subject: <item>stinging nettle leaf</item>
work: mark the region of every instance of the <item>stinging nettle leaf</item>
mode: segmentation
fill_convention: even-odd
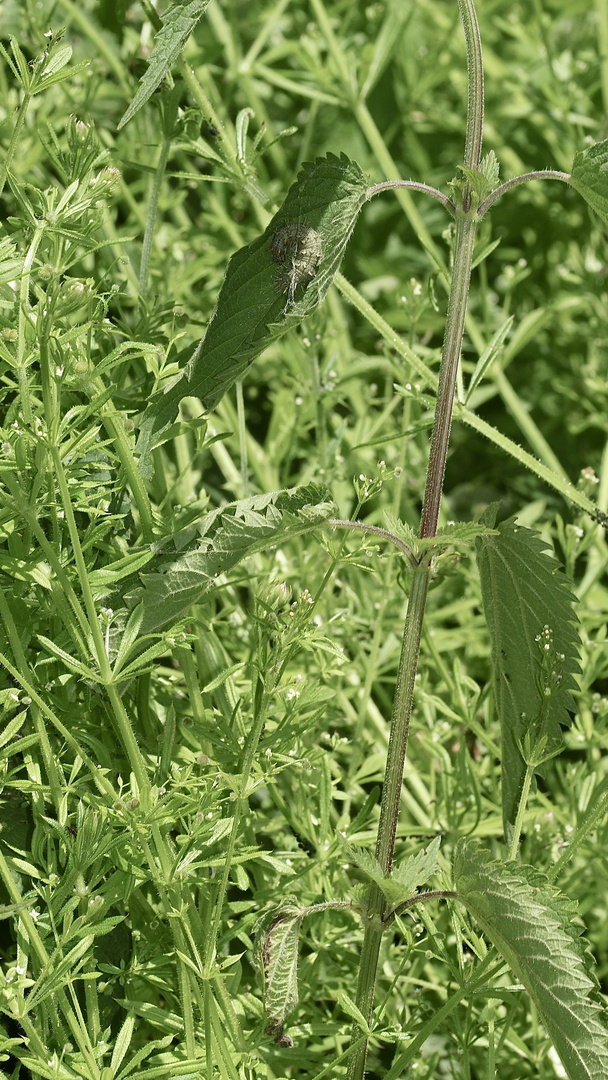
[[[471,913],[529,993],[567,1073],[570,1080],[604,1080],[608,1075],[608,1034],[601,1008],[591,997],[595,985],[584,966],[585,946],[580,937],[580,928],[573,921],[577,906],[550,884],[546,877],[531,867],[514,863],[493,862],[476,842],[460,841],[456,848],[454,860],[454,879],[458,897]]]
[[[575,155],[569,183],[578,191],[608,227],[608,139],[593,145]]]
[[[437,870],[438,854],[441,839],[437,837],[424,849],[410,856],[402,863],[394,867],[390,874],[385,874],[380,864],[372,853],[352,845],[346,845],[346,852],[350,858],[368,878],[378,886],[390,904],[397,906],[413,898],[418,887],[426,882]]]
[[[526,770],[522,749],[527,734],[535,742],[546,738],[545,755],[550,756],[560,746],[562,726],[569,726],[574,706],[570,691],[576,688],[575,676],[579,669],[576,618],[572,605],[574,598],[565,576],[539,536],[510,519],[498,525],[498,534],[479,538],[476,544],[485,618],[491,638],[495,703],[501,726],[503,822],[507,836],[515,820]],[[480,519],[482,524],[493,526],[496,514],[496,506],[489,508]]]
[[[118,129],[122,128],[149,99],[160,84],[181,52],[187,40],[209,4],[209,0],[173,0],[163,15],[163,25],[156,35],[154,48],[149,60],[148,67],[140,82],[139,88],[133,100],[118,124]]]
[[[263,975],[265,991],[265,1010],[271,1026],[278,1028],[286,1017],[295,1007],[298,1001],[297,971],[298,961],[298,942],[301,920],[305,910],[294,904],[286,906],[274,916],[261,937],[258,949]]]
[[[311,484],[238,501],[205,514],[184,538],[181,534],[166,538],[153,571],[140,575],[142,586],[136,586],[127,597],[132,607],[142,603],[142,619],[139,632],[142,637],[174,623],[186,615],[192,604],[199,602],[215,585],[219,575],[226,573],[248,555],[311,530],[333,515],[336,509],[328,490],[321,485]]]
[[[191,395],[199,398],[207,411],[212,410],[235,381],[240,378],[265,348],[312,312],[323,300],[337,272],[360,210],[367,197],[368,182],[360,167],[346,157],[330,155],[303,166],[296,181],[289,190],[283,204],[262,235],[233,255],[229,263],[215,310],[204,337],[182,373],[152,399],[142,418],[137,449],[140,454],[140,469],[145,476],[151,468],[148,457],[154,442],[175,419],[181,399]],[[294,230],[300,229],[298,254],[288,244],[298,242]]]

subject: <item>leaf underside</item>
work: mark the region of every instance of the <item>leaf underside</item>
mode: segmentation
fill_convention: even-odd
[[[347,243],[367,194],[367,179],[357,164],[347,158],[330,155],[304,165],[281,206],[262,235],[234,254],[230,260],[214,313],[203,339],[180,376],[153,398],[142,419],[138,444],[141,471],[146,476],[150,470],[148,456],[156,438],[174,421],[182,398],[192,396],[199,398],[207,411],[212,410],[235,381],[240,378],[265,348],[312,312],[324,298],[339,268]],[[279,287],[277,276],[279,268],[272,255],[272,243],[278,229],[292,223],[302,223],[318,234],[323,250],[311,281],[299,285],[291,301]]]
[[[145,635],[171,625],[186,615],[192,605],[204,599],[216,585],[219,575],[226,573],[248,555],[311,530],[336,512],[329,491],[321,485],[311,484],[256,496],[221,507],[205,515],[189,530],[165,539],[163,550],[157,555],[154,570],[133,578],[133,587],[122,585],[120,595],[128,600],[131,609],[143,603],[143,617],[139,633]]]
[[[552,556],[546,553],[544,543],[535,533],[510,519],[498,525],[498,534],[481,537],[476,544],[485,618],[491,638],[495,703],[501,726],[503,820],[507,836],[516,816],[526,769],[521,747],[527,731],[536,739],[546,737],[545,755],[552,754],[561,743],[563,726],[569,726],[574,706],[570,691],[576,687],[578,636],[572,604],[573,598],[565,576]],[[482,523],[492,526],[495,513],[490,507],[490,517],[482,516]]]
[[[541,873],[532,868],[511,862],[504,864],[492,861],[476,842],[462,841],[455,848],[454,877],[457,894],[524,986],[533,1000],[570,1080],[605,1080],[608,1075],[608,1033],[601,1008],[591,995],[595,987],[584,966],[585,945],[580,936],[580,927],[573,922],[577,904],[563,896]]]
[[[265,1010],[271,1027],[279,1027],[298,1002],[297,970],[298,966],[298,941],[303,909],[294,904],[286,906],[275,916],[265,930],[259,944],[259,957],[261,961],[265,991]]]

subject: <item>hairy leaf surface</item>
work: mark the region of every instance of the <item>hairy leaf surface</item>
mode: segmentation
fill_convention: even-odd
[[[608,140],[604,140],[579,152],[575,156],[569,182],[595,211],[605,224],[608,225]]]
[[[438,836],[424,849],[410,856],[402,863],[395,866],[390,874],[385,874],[380,864],[371,852],[351,845],[346,848],[350,858],[365,874],[368,878],[376,884],[390,903],[396,906],[413,897],[418,887],[423,884],[436,872],[440,840]]]
[[[297,1004],[298,998],[297,973],[298,961],[298,942],[301,920],[304,910],[295,904],[288,905],[275,915],[262,937],[259,948],[265,988],[265,1009],[271,1025],[278,1027]]]
[[[167,538],[164,551],[159,555],[154,572],[140,575],[143,588],[136,588],[129,596],[130,605],[143,604],[143,613],[140,634],[145,635],[175,622],[186,614],[191,606],[202,599],[216,583],[218,576],[227,572],[246,556],[309,531],[336,512],[328,490],[320,485],[310,485],[257,496],[226,505],[207,514],[187,533]]]
[[[150,56],[147,69],[141,80],[140,85],[133,100],[125,112],[118,125],[120,130],[148,100],[160,84],[181,52],[187,40],[209,4],[209,0],[173,0],[163,15],[163,24],[156,36],[153,50]]]
[[[206,410],[212,410],[226,392],[268,345],[302,320],[323,300],[339,268],[345,248],[367,194],[367,179],[359,167],[344,155],[339,158],[331,154],[304,165],[281,206],[262,235],[233,255],[229,263],[216,308],[203,340],[180,375],[153,398],[142,419],[138,444],[141,471],[146,475],[150,468],[148,455],[155,439],[175,420],[181,398],[192,395],[199,398]],[[305,225],[320,237],[321,255],[312,278],[298,285],[292,300],[281,289],[278,278],[281,268],[273,257],[273,242],[279,229],[292,224]]]
[[[578,637],[572,605],[573,597],[566,578],[553,557],[544,551],[545,544],[535,533],[510,519],[498,525],[498,535],[487,535],[477,540],[477,552],[485,617],[491,637],[495,702],[501,725],[503,821],[507,835],[515,819],[526,769],[522,748],[524,738],[529,732],[533,744],[546,737],[545,754],[552,754],[561,742],[561,725],[570,725],[573,704],[570,692],[576,685],[574,675],[579,669],[577,657]],[[493,526],[495,510],[489,508],[481,522]]]
[[[573,922],[577,904],[559,893],[545,876],[532,868],[511,862],[504,864],[496,862],[474,842],[460,841],[455,852],[454,876],[458,897],[472,914],[533,999],[546,1029],[571,1080],[604,1080],[608,1074],[608,1034],[601,1008],[590,995],[595,985],[584,967],[585,948],[580,936],[580,927]]]

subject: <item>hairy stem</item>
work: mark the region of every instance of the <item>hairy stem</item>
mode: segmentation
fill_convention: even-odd
[[[420,537],[431,537],[436,533],[450,432],[454,393],[463,336],[477,218],[469,209],[469,192],[465,190],[462,207],[458,207],[453,268],[435,414],[420,530]],[[385,873],[391,872],[422,627],[430,577],[431,557],[427,556],[414,571],[403,637],[398,676],[394,700],[376,850],[376,856]],[[465,31],[469,85],[465,163],[466,168],[478,169],[481,153],[483,118],[483,79],[481,47],[473,0],[458,0]],[[359,971],[356,1003],[367,1023],[371,1021],[380,947],[387,913],[385,899],[380,889],[375,885],[370,891]],[[361,1040],[362,1029],[355,1023],[352,1034],[352,1050],[349,1062],[349,1080],[363,1080],[367,1051],[367,1040]]]
[[[544,170],[538,170],[516,176],[507,181],[494,190],[478,207],[478,217],[481,218],[493,203],[497,201],[504,194],[511,189],[533,180],[542,179],[544,180],[549,179],[559,180],[566,183],[570,182],[570,175],[564,172],[557,170],[546,169]]]

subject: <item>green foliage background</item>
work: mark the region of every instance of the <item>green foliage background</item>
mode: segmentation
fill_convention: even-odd
[[[36,219],[49,221],[32,270],[29,387],[35,422],[23,423],[11,357],[20,304],[9,260],[0,283],[2,354],[2,588],[15,633],[4,618],[3,651],[65,728],[26,717],[32,694],[5,668],[1,702],[6,710],[0,843],[18,891],[32,905],[51,960],[42,974],[23,916],[0,921],[5,978],[2,1025],[7,1069],[63,1077],[95,1074],[72,1037],[43,1012],[16,1019],[30,977],[52,991],[57,963],[95,926],[97,937],[61,971],[62,988],[85,1017],[106,1080],[149,1058],[166,1076],[188,1074],[188,1039],[196,1044],[204,1077],[315,1078],[347,1048],[351,1020],[337,997],[354,993],[361,930],[349,912],[327,910],[301,928],[300,1002],[288,1024],[295,1047],[283,1049],[266,1033],[252,944],[259,919],[291,894],[305,905],[346,897],[357,878],[342,841],[372,849],[407,585],[396,558],[377,545],[320,530],[258,552],[226,574],[183,622],[145,643],[152,651],[119,690],[157,798],[151,819],[141,812],[137,783],[97,671],[74,671],[67,592],[53,582],[40,541],[47,538],[79,598],[81,586],[53,468],[48,465],[34,329],[48,342],[62,425],[58,438],[82,549],[111,654],[125,628],[118,618],[139,556],[148,558],[118,452],[161,379],[183,367],[210,320],[230,256],[262,233],[304,161],[343,150],[376,182],[397,174],[445,189],[464,153],[466,56],[455,1],[211,4],[188,42],[174,92],[165,87],[119,132],[154,41],[143,7],[62,0],[48,7],[6,1],[0,10],[0,42],[15,34],[27,62],[43,54],[50,25],[88,66],[32,99],[1,202],[4,233],[24,257]],[[236,500],[311,482],[329,487],[341,518],[355,513],[378,526],[387,510],[417,527],[432,412],[430,390],[335,287],[322,307],[265,353],[204,424],[193,398],[155,456],[149,491],[158,533],[191,537],[204,513]],[[464,374],[509,314],[516,321],[503,353],[472,401],[479,415],[573,481],[592,468],[579,482],[606,510],[608,502],[606,236],[579,196],[561,184],[535,184],[509,192],[482,226],[465,346]],[[472,556],[445,560],[428,607],[397,849],[401,860],[441,834],[443,880],[449,887],[451,850],[460,836],[474,834],[503,859],[498,732],[477,571]],[[526,817],[522,859],[549,868],[605,792],[608,706],[606,547],[600,530],[489,441],[455,424],[446,480],[444,519],[466,519],[497,498],[555,547],[578,597],[583,640],[576,716],[563,755],[547,765]],[[571,0],[516,5],[506,0],[479,0],[486,71],[486,150],[495,150],[503,178],[538,167],[570,169],[575,151],[608,135],[608,3]],[[447,297],[433,250],[448,264],[446,213],[432,200],[386,193],[364,207],[346,255],[342,273],[429,366],[437,369]],[[370,1078],[388,1077],[393,1057],[454,994],[485,949],[462,910],[429,906],[401,919],[385,950]],[[543,1032],[506,970],[496,973],[497,996],[460,999],[418,1052],[416,1076],[490,1077],[491,1039],[502,1080],[549,1080],[558,1075]],[[579,902],[602,991],[608,990],[607,829],[602,816],[560,878],[559,887]],[[217,929],[218,964],[185,998],[173,927],[187,917],[201,956]],[[21,95],[6,62],[0,66],[0,139],[7,152]],[[266,709],[238,829],[231,832],[248,737]],[[69,217],[49,219],[47,190],[63,191],[82,176]],[[174,860],[169,872],[149,850],[155,828]],[[151,221],[149,277],[139,275],[145,231]],[[149,218],[155,175],[164,152],[157,217]],[[95,767],[119,795],[114,799],[94,778]]]

